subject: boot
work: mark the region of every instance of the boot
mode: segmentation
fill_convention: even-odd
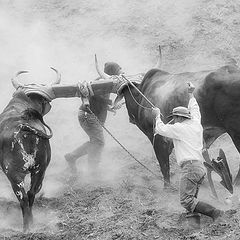
[[[88,151],[91,144],[89,143],[91,142],[86,142],[80,146],[70,153],[70,154],[72,161],[76,160],[81,157],[89,153],[88,152]]]
[[[65,154],[64,156],[66,161],[67,161],[69,168],[72,174],[75,175],[77,174],[76,160],[81,157],[87,154],[88,154],[88,149],[90,145],[90,142],[87,142],[82,145],[74,150],[73,152]]]
[[[71,174],[76,175],[77,173],[76,160],[72,158],[70,153],[64,155],[66,161],[67,161],[69,169],[70,169]]]
[[[199,201],[194,210],[194,212],[200,213],[204,215],[208,216],[212,218],[214,222],[221,222],[222,219],[223,221],[222,217],[224,213],[224,212],[218,209],[217,209],[209,204],[205,203],[201,201]]]

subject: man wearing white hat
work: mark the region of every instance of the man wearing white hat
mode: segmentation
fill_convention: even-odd
[[[202,183],[206,172],[203,162],[202,150],[203,148],[203,128],[201,124],[201,116],[198,104],[193,94],[195,88],[192,83],[188,83],[188,87],[189,101],[188,108],[181,106],[174,108],[171,115],[173,118],[173,124],[164,124],[161,119],[160,114],[160,108],[153,108],[152,112],[156,120],[155,129],[155,133],[172,139],[174,145],[176,160],[181,169],[180,184],[180,203],[188,212],[192,216],[197,216],[197,212],[211,217],[214,221],[224,214],[222,211],[204,202],[198,200],[197,197],[200,184]]]

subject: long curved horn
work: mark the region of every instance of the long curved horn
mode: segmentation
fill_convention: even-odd
[[[28,71],[21,71],[17,72],[17,73],[11,80],[13,85],[15,89],[18,89],[20,87],[25,86],[19,82],[17,78],[20,74],[24,73],[28,73]]]
[[[52,83],[52,85],[59,84],[61,81],[61,75],[55,68],[51,67],[51,69],[55,71],[57,75],[57,76],[56,80]]]
[[[104,72],[100,70],[98,63],[96,53],[95,55],[95,66],[97,71],[101,78],[106,79],[110,78],[110,75],[109,75]]]
[[[157,63],[154,68],[156,68],[160,69],[161,68],[162,60],[162,56],[161,47],[159,44],[159,57]]]

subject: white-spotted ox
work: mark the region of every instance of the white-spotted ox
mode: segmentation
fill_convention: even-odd
[[[189,101],[187,91],[187,82],[192,82],[196,87],[194,94],[199,104],[202,117],[202,124],[204,128],[204,132],[205,148],[208,149],[217,138],[224,133],[228,133],[240,153],[240,70],[237,66],[233,64],[215,70],[195,72],[188,72],[176,74],[171,74],[156,68],[152,69],[146,73],[141,83],[133,83],[153,104],[161,109],[162,118],[165,123],[169,121],[168,117],[174,107],[181,106],[187,107]],[[173,147],[172,142],[158,134],[154,139],[154,120],[151,111],[151,106],[147,100],[130,84],[127,83],[122,85],[118,93],[123,95],[125,99],[126,105],[131,122],[134,122],[143,133],[148,137],[152,144],[164,178],[164,186],[167,187],[170,181],[169,156]],[[110,80],[111,78],[99,70],[97,65],[97,70],[101,77]],[[124,78],[120,76],[114,76],[120,81],[121,77],[124,82]],[[239,171],[235,180],[239,180],[240,175]]]
[[[51,151],[49,141],[52,135],[51,129],[43,122],[43,116],[51,109],[50,101],[56,98],[63,97],[83,97],[81,89],[85,87],[81,84],[77,84],[72,86],[60,86],[60,76],[57,71],[54,69],[57,73],[57,79],[51,86],[31,84],[25,85],[21,84],[18,79],[18,75],[25,72],[20,72],[12,80],[13,86],[17,89],[13,95],[11,100],[0,116],[0,164],[3,171],[6,175],[10,182],[13,190],[20,203],[23,216],[23,230],[27,232],[33,220],[32,209],[36,193],[40,191],[45,172],[51,158]],[[31,175],[31,182],[29,191],[27,193],[24,188],[24,177],[30,173]]]

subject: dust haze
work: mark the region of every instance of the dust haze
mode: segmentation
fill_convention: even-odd
[[[56,68],[62,75],[62,84],[74,84],[80,81],[89,81],[97,77],[94,65],[94,54],[97,54],[101,67],[107,61],[114,61],[120,64],[127,74],[134,74],[146,71],[155,65],[157,57],[157,46],[161,44],[163,53],[163,68],[168,71],[176,72],[200,70],[208,68],[215,68],[231,57],[236,57],[236,49],[229,49],[227,44],[222,46],[222,42],[217,45],[210,41],[205,45],[203,38],[196,37],[200,30],[197,13],[201,7],[201,1],[184,0],[184,1],[165,0],[135,1],[115,1],[101,0],[84,1],[72,0],[68,1],[20,0],[0,0],[0,50],[1,54],[0,63],[0,91],[1,95],[0,110],[2,111],[10,99],[14,91],[10,79],[18,70],[27,70],[31,72],[20,79],[24,83],[34,82],[35,83],[50,84],[55,76],[50,67]],[[66,167],[63,155],[88,140],[88,138],[79,125],[77,117],[78,108],[81,103],[80,99],[57,99],[52,102],[52,109],[45,118],[46,123],[52,127],[54,137],[50,140],[52,149],[52,159],[43,184],[43,192],[46,197],[61,195],[66,186],[60,178]],[[134,125],[129,124],[127,113],[124,107],[114,116],[109,112],[106,126],[122,144],[137,156],[145,156],[156,170],[157,163],[148,140]],[[105,131],[106,143],[104,155],[101,165],[103,180],[113,183],[119,184],[122,172],[122,167],[132,163],[127,158],[119,159],[119,152],[123,151]],[[0,197],[16,201],[6,177],[1,175],[1,189]],[[78,161],[79,175],[85,176],[86,158]],[[221,46],[227,53],[221,55],[217,52]],[[194,48],[199,42],[203,43],[201,48]],[[83,178],[80,184],[84,184],[88,181]],[[221,36],[222,40],[227,38],[227,34]],[[215,58],[210,56],[215,50]],[[47,216],[39,214],[41,219]],[[0,221],[5,217],[3,213]]]

